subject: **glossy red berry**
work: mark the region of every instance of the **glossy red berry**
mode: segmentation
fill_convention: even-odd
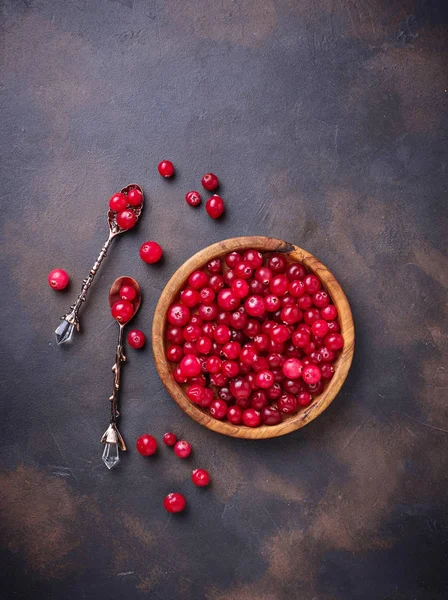
[[[175,513],[182,512],[186,506],[186,502],[185,498],[182,494],[178,493],[170,493],[165,497],[164,502],[164,507],[168,513]]]
[[[241,352],[241,344],[235,341],[230,341],[224,345],[221,352],[223,356],[229,360],[234,360],[239,357],[239,356]]]
[[[206,173],[202,178],[201,182],[204,188],[210,191],[214,190],[218,187],[219,183],[218,177],[212,173]]]
[[[271,280],[269,284],[269,288],[271,293],[277,296],[281,296],[286,293],[289,287],[290,283],[285,274],[279,274],[274,276]]]
[[[187,203],[191,206],[195,207],[201,204],[201,198],[200,194],[196,191],[191,191],[187,193],[185,198]]]
[[[247,298],[244,305],[246,312],[250,315],[256,317],[260,317],[265,311],[265,304],[264,300],[261,296],[253,295]]]
[[[124,230],[127,230],[131,228],[135,225],[137,221],[137,217],[134,211],[130,209],[126,209],[117,214],[116,221],[119,227]]]
[[[321,366],[321,370],[322,376],[323,379],[327,380],[331,379],[334,375],[335,371],[333,365],[326,363]]]
[[[209,280],[209,284],[212,289],[217,293],[223,288],[225,284],[224,279],[221,275],[217,274],[212,274]]]
[[[292,357],[286,359],[283,363],[282,368],[283,374],[289,379],[298,379],[302,374],[303,369],[303,365],[301,361],[297,358]]]
[[[278,409],[271,406],[267,406],[262,409],[261,414],[262,420],[264,424],[269,425],[276,425],[282,422],[282,414]]]
[[[208,485],[210,481],[210,477],[209,472],[204,469],[198,468],[192,471],[192,480],[195,485],[199,487],[204,487]]]
[[[217,299],[218,304],[223,310],[230,311],[235,310],[240,305],[240,299],[230,288],[226,288],[219,291]]]
[[[181,346],[173,344],[168,346],[166,352],[166,357],[168,361],[177,363],[182,359],[183,355],[183,350]]]
[[[320,290],[321,288],[321,282],[319,278],[315,275],[313,274],[308,274],[304,279],[305,288],[307,293],[309,294],[313,294]]]
[[[274,273],[284,273],[287,267],[287,260],[285,256],[280,254],[274,254],[268,258],[267,263],[267,267]]]
[[[329,305],[321,309],[320,313],[321,317],[327,321],[334,321],[337,317],[338,313],[336,307],[333,305]]]
[[[157,443],[156,439],[152,436],[148,434],[143,434],[137,439],[136,446],[137,450],[140,454],[144,456],[148,456],[152,455],[156,452],[157,448]]]
[[[166,178],[171,177],[174,173],[174,166],[172,162],[170,161],[164,160],[159,163],[158,167],[158,171],[160,175]]]
[[[330,333],[325,337],[324,342],[326,347],[330,350],[335,351],[339,350],[343,347],[344,343],[343,336],[339,333]]]
[[[309,405],[312,399],[311,395],[310,393],[306,391],[301,391],[297,396],[297,401],[300,406],[305,406]]]
[[[249,427],[255,427],[259,426],[261,421],[261,417],[260,412],[252,408],[247,408],[249,409],[244,410],[242,416],[243,424]]]
[[[275,324],[270,331],[269,334],[272,340],[276,343],[282,343],[289,339],[290,335],[289,329],[286,325],[280,324]]]
[[[237,278],[245,280],[249,279],[252,275],[253,271],[253,269],[250,265],[250,264],[244,261],[241,261],[235,265],[234,270],[235,274]]]
[[[240,253],[236,251],[232,251],[225,256],[225,262],[227,266],[231,269],[234,269],[237,263],[241,262],[242,261],[242,257]]]
[[[219,399],[215,399],[209,406],[209,411],[212,416],[217,419],[220,420],[224,419],[227,413],[228,409],[227,403],[223,400]]]
[[[313,322],[313,323],[311,327],[312,332],[314,336],[318,338],[322,338],[325,337],[328,332],[328,326],[327,321],[326,321],[322,319],[318,319]]]
[[[329,294],[324,290],[319,290],[313,294],[313,305],[319,308],[323,308],[329,305],[330,299]]]
[[[143,194],[141,190],[137,188],[132,188],[132,189],[128,191],[127,198],[129,204],[134,207],[139,206],[142,204],[143,200]]]
[[[249,264],[254,270],[262,266],[263,261],[263,257],[262,253],[256,250],[250,249],[245,251],[243,256],[243,260]]]
[[[215,298],[215,293],[212,288],[208,287],[205,287],[200,290],[199,294],[200,298],[200,302],[205,305],[209,305],[212,304]]]
[[[111,311],[113,318],[117,320],[121,324],[125,323],[131,319],[134,314],[134,307],[132,303],[128,301],[124,300],[119,300],[113,304]]]
[[[198,358],[194,355],[188,354],[181,359],[180,366],[182,373],[186,377],[193,377],[199,375],[201,372],[201,364]]]
[[[180,297],[182,304],[190,308],[194,307],[200,303],[201,298],[197,290],[191,288],[187,288],[180,292]]]
[[[137,291],[136,290],[133,286],[129,285],[122,285],[119,291],[120,298],[124,300],[127,300],[131,302],[135,299],[137,295]]]
[[[188,279],[188,283],[190,287],[196,290],[199,290],[204,287],[208,285],[209,281],[209,276],[205,272],[200,270],[196,270],[191,273]]]
[[[303,319],[303,314],[296,304],[290,304],[282,308],[280,316],[281,321],[287,324],[294,324],[299,322]]]
[[[278,408],[282,413],[287,414],[293,414],[297,412],[298,406],[297,400],[295,396],[289,393],[285,393],[279,398],[277,402]]]
[[[230,381],[229,388],[234,398],[238,399],[243,398],[249,398],[252,388],[251,384],[243,377],[238,377]]]
[[[181,327],[186,325],[190,318],[190,312],[188,308],[182,304],[176,303],[171,306],[168,310],[167,314],[167,318],[170,324]]]
[[[180,458],[187,458],[190,454],[192,449],[190,443],[184,440],[180,440],[175,443],[174,448],[174,453]]]
[[[293,263],[288,266],[286,270],[286,274],[288,278],[290,281],[303,279],[303,278],[306,274],[306,270],[303,266],[302,264],[297,263]]]
[[[260,410],[265,407],[268,403],[268,399],[267,394],[264,390],[257,390],[251,394],[250,399],[250,405],[253,409]]]
[[[293,280],[289,285],[288,290],[291,295],[295,298],[300,298],[304,296],[306,292],[304,283],[300,280]],[[308,302],[309,302],[311,306],[311,297]]]
[[[203,386],[199,384],[192,384],[187,388],[186,393],[188,397],[192,402],[196,404],[201,405],[204,398],[205,391]]]
[[[142,331],[135,329],[128,331],[127,337],[127,341],[130,346],[135,349],[140,349],[145,345],[146,339],[145,335]]]
[[[231,288],[235,295],[239,298],[243,298],[247,296],[249,292],[249,286],[247,282],[243,279],[236,279],[231,283]]]
[[[234,405],[229,407],[227,414],[227,418],[229,422],[235,425],[237,425],[241,423],[242,419],[242,412],[243,412],[241,407],[237,405]]]
[[[152,264],[157,262],[162,258],[163,251],[161,247],[157,242],[153,241],[148,241],[143,243],[139,250],[140,257],[145,263]]]
[[[302,373],[302,377],[306,384],[314,384],[320,381],[322,374],[320,369],[317,365],[312,364],[304,366]]]
[[[119,192],[110,197],[109,204],[109,208],[114,212],[120,212],[124,210],[128,205],[128,200],[127,196],[123,193]]]
[[[258,387],[265,389],[271,387],[275,382],[275,378],[274,373],[270,370],[263,370],[258,372],[255,378],[255,382]]]
[[[222,264],[220,259],[218,258],[214,258],[216,259],[211,259],[207,264],[207,268],[210,273],[215,274],[221,274],[222,272]]]
[[[53,269],[48,276],[48,282],[50,286],[55,290],[59,291],[65,289],[69,282],[69,277],[66,271],[59,269]]]
[[[177,438],[175,434],[171,432],[168,432],[164,434],[163,439],[164,444],[169,447],[174,446],[177,440]]]
[[[206,211],[212,219],[217,219],[223,214],[225,207],[223,199],[217,195],[213,195],[207,200],[206,205]]]
[[[196,349],[197,349],[199,353],[204,355],[209,354],[212,348],[212,340],[208,337],[204,336],[200,336],[196,343]]]

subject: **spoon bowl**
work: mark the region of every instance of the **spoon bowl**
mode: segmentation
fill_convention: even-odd
[[[125,276],[121,276],[114,281],[110,289],[109,296],[109,302],[111,310],[115,302],[121,300],[119,293],[122,286],[127,285],[132,287],[136,290],[137,294],[135,298],[132,302],[134,308],[134,312],[131,318],[127,321],[123,323],[119,323],[119,325],[123,326],[127,324],[135,315],[138,311],[140,307],[141,301],[141,292],[140,287],[137,281],[131,277]]]

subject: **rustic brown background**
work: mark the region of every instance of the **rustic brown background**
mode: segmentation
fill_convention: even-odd
[[[1,261],[2,457],[2,576],[10,598],[110,600],[145,597],[168,600],[441,600],[447,598],[447,439],[445,302],[447,282],[446,234],[447,90],[447,4],[441,0],[72,0],[3,0],[3,56]],[[352,371],[338,399],[315,423],[285,438],[259,442],[228,439],[203,429],[183,415],[164,390],[154,368],[150,345],[141,353],[130,351],[124,379],[122,430],[131,450],[114,473],[102,466],[99,439],[106,426],[116,331],[107,307],[107,291],[114,278],[125,273],[139,279],[145,299],[136,323],[149,334],[154,306],[167,279],[187,257],[211,242],[242,234],[267,234],[300,244],[331,267],[349,295],[357,327],[357,348]],[[143,186],[148,200],[139,227],[115,242],[82,313],[83,332],[71,348],[56,348],[52,331],[78,291],[106,236],[105,207],[111,193],[132,181]],[[208,169],[220,175],[228,212],[220,223],[187,206],[182,198]],[[165,447],[152,459],[141,458],[133,449],[135,438],[146,430],[160,438],[168,428],[194,443],[191,461],[176,460]],[[138,246],[147,239],[160,240],[167,254],[163,264],[151,268],[138,260]],[[171,518],[162,507],[163,495],[175,490],[184,492],[190,504],[186,515]],[[73,283],[68,293],[54,294],[46,285],[47,272],[56,266],[68,269]],[[214,480],[210,490],[194,489],[188,478],[192,466],[208,467]],[[160,179],[155,168],[161,158],[173,159],[178,172],[174,181]]]

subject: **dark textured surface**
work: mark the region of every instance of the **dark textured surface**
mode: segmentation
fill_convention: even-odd
[[[447,525],[446,290],[448,277],[446,256],[447,12],[444,1],[306,0],[94,0],[59,1],[9,0],[3,2],[2,209],[1,219],[2,327],[2,576],[10,598],[112,600],[124,597],[172,600],[441,600],[447,597]],[[144,352],[129,351],[124,380],[122,431],[131,449],[114,473],[102,466],[99,439],[106,426],[116,331],[108,310],[107,290],[117,275],[133,275],[142,286],[145,301],[135,323],[149,334],[154,306],[167,279],[187,257],[211,242],[242,234],[268,234],[294,242],[316,255],[333,270],[350,298],[357,327],[357,347],[353,368],[340,396],[314,424],[281,439],[250,443],[213,434],[190,421],[167,396],[155,371],[149,344]],[[117,240],[101,269],[81,318],[84,331],[70,348],[56,348],[52,331],[71,302],[106,237],[105,210],[108,195],[133,180],[144,187],[147,202],[139,228]],[[220,175],[228,212],[220,223],[187,206],[182,197],[208,169]],[[137,436],[146,430],[159,438],[169,428],[194,443],[192,459],[181,462],[163,447],[154,459],[143,459],[132,449]],[[138,259],[138,246],[146,239],[159,239],[167,253],[163,265],[148,267]],[[190,507],[181,518],[168,517],[161,504],[165,492],[184,491]],[[68,269],[73,283],[68,293],[54,294],[46,285],[47,272],[56,266]],[[214,484],[209,490],[194,489],[188,478],[193,465],[209,468]],[[161,158],[173,159],[178,172],[174,181],[160,179],[155,168]]]

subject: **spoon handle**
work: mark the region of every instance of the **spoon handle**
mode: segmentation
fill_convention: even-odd
[[[112,368],[114,375],[113,392],[109,399],[111,403],[111,413],[110,422],[115,424],[119,416],[118,405],[118,395],[120,386],[121,370],[121,363],[127,361],[123,351],[124,325],[120,324],[119,327],[119,335],[116,349],[115,362]]]

